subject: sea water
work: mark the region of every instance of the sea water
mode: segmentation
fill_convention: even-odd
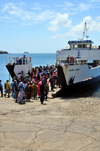
[[[6,58],[8,62],[8,58],[10,57],[17,58],[15,57],[22,58],[24,54],[25,56],[26,54],[26,57],[31,57],[32,62],[32,66],[35,67],[39,66],[54,65],[55,63],[56,58],[56,54],[54,53],[26,53],[28,54],[23,53],[23,54],[0,54],[0,81],[1,79],[4,86],[4,82],[5,83],[7,79],[10,80],[11,83],[12,79],[10,76],[8,71],[6,67]]]

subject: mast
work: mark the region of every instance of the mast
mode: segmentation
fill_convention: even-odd
[[[86,26],[87,27],[86,21],[85,24],[83,35],[83,40],[85,35],[86,37],[86,33],[85,33],[87,30]]]

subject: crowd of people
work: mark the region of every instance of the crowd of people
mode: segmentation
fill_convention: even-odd
[[[4,97],[8,96],[8,97],[12,96],[15,100],[15,102],[17,102],[21,104],[25,103],[26,101],[30,101],[30,100],[32,96],[35,100],[38,96],[40,99],[41,104],[43,104],[45,98],[46,101],[48,98],[48,93],[50,90],[50,88],[52,92],[54,87],[54,85],[59,83],[57,74],[57,70],[56,67],[46,65],[48,66],[43,66],[32,68],[32,70],[25,74],[24,74],[22,70],[17,76],[14,76],[11,83],[9,83],[9,80],[6,81],[4,85],[5,93],[4,92]],[[0,81],[0,85],[1,97],[3,97],[3,87],[1,79]]]

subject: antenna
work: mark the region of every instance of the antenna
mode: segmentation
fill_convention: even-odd
[[[85,21],[85,25],[83,35],[83,40],[85,35],[86,37],[85,31],[87,31],[87,27],[86,29],[87,25]],[[88,38],[88,37],[87,36],[87,38]]]
[[[86,37],[88,41],[89,36],[86,36]]]

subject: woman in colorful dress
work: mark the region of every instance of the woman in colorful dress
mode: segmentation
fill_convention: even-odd
[[[29,102],[30,102],[32,90],[32,84],[31,86],[30,82],[28,82],[25,88],[26,100],[27,98]]]
[[[25,89],[22,82],[20,82],[19,85],[19,91],[17,99],[18,100],[20,104],[25,103],[25,91],[24,93]]]
[[[42,83],[41,79],[40,82],[38,84],[38,92],[37,93],[39,97],[40,95],[40,86]]]
[[[33,94],[34,100],[37,96],[38,88],[36,82],[32,85],[33,89]]]

